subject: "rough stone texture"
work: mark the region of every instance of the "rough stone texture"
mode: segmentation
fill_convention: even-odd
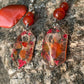
[[[1,60],[1,56],[0,59],[0,84],[9,84],[9,76],[6,70],[5,69],[3,64]]]
[[[15,40],[17,37],[22,31],[24,27],[23,23],[22,22],[22,18],[13,28],[9,29],[0,28],[0,58],[1,56],[0,65],[0,84],[9,84],[10,81],[10,84],[84,84],[84,0],[67,0],[69,4],[70,7],[66,14],[66,16],[63,20],[54,22],[53,13],[54,9],[58,7],[63,0],[35,0],[34,4],[35,12],[35,23],[32,27],[32,31],[37,38],[36,47],[35,46],[34,56],[30,64],[26,65],[23,69],[19,70],[16,68],[15,68],[13,63],[10,57],[12,48],[13,43],[14,45]],[[53,26],[58,24],[58,25],[69,34],[69,39],[67,55],[67,59],[65,63],[64,63],[60,66],[52,70],[47,67],[41,56],[42,44],[45,32],[49,29],[54,27]],[[27,6],[27,8],[30,3],[30,1],[28,0],[0,0],[0,8],[10,4],[23,4]],[[7,71],[9,75],[9,77],[8,78]],[[10,80],[8,79],[10,76]]]

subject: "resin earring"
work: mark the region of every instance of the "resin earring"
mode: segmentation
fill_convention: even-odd
[[[42,47],[42,53],[41,54],[44,60],[48,63],[50,67],[54,67],[55,65],[58,66],[63,63],[66,59],[67,46],[68,40],[68,36],[64,31],[63,32],[61,28],[57,27],[56,27],[52,29],[49,29],[45,36]],[[63,2],[60,6],[60,8],[55,9],[54,13],[53,14],[54,17],[59,20],[63,19],[65,15],[65,12],[68,8],[67,4],[64,4],[67,2]]]
[[[66,34],[58,28],[54,28],[56,29],[49,29],[46,35],[45,36],[42,47],[43,49],[42,50],[42,54],[41,54],[45,61],[47,61],[47,63],[48,63],[50,67],[54,67],[56,65],[57,66],[64,62],[66,59],[67,44],[68,39],[68,35]]]
[[[19,69],[28,63],[32,60],[34,48],[36,39],[32,32],[31,31],[30,26],[33,25],[34,21],[34,14],[31,12],[27,12],[29,13],[26,13],[25,17],[23,18],[23,22],[26,26],[26,30],[25,28],[24,31],[18,36],[16,41],[14,45],[13,54],[12,52],[11,56],[14,62]]]
[[[36,39],[32,32],[30,31],[32,30],[27,30],[29,31],[25,31],[23,32],[18,36],[16,41],[14,45],[13,54],[12,52],[11,56],[14,62],[19,69],[23,66],[31,61],[33,54],[35,43]]]

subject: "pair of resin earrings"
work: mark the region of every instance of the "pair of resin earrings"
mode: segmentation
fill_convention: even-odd
[[[68,35],[63,32],[60,28],[56,27],[57,28],[49,29],[45,36],[44,41],[43,39],[42,52],[41,54],[44,60],[48,63],[50,67],[54,67],[55,65],[57,66],[63,63],[66,59],[67,43],[68,39]],[[31,61],[33,56],[33,53],[35,45],[36,38],[35,37],[31,31],[31,29],[28,29],[28,31],[26,30],[24,31],[18,36],[14,45],[14,47],[13,51],[11,55],[12,59],[13,60],[15,64],[19,69]],[[10,28],[17,23],[22,16],[24,16],[25,12],[26,14],[24,18],[23,17],[23,22],[27,27],[32,25],[34,22],[34,14],[31,12],[26,13],[26,11],[26,7],[22,5],[23,6],[19,5],[11,5],[6,7],[5,7],[0,10],[0,15],[1,19],[0,24],[1,27]],[[63,2],[60,6],[60,8],[58,8],[54,11],[53,15],[56,19],[60,20],[64,18],[65,16],[65,11],[69,10],[68,9],[68,4],[65,2]],[[3,22],[4,20],[4,24]],[[11,12],[12,11],[14,12]]]

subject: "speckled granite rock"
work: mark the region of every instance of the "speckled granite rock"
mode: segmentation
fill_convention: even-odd
[[[67,13],[66,12],[66,16],[63,20],[59,21],[56,21],[56,23],[54,23],[53,15],[52,14],[55,8],[59,7],[60,4],[62,0],[35,0],[34,6],[35,10],[35,15],[36,21],[34,25],[32,27],[32,31],[37,38],[36,47],[35,46],[34,56],[31,62],[25,66],[20,70],[16,69],[10,57],[13,45],[17,37],[22,31],[24,27],[23,23],[22,22],[22,18],[13,28],[9,29],[6,29],[0,28],[0,56],[3,63],[2,67],[1,68],[5,67],[6,70],[6,72],[4,72],[5,70],[0,70],[0,77],[1,79],[2,74],[4,75],[2,79],[3,80],[0,80],[0,84],[6,84],[10,82],[10,84],[84,84],[84,0],[65,0],[68,1],[70,7]],[[58,67],[53,70],[49,69],[45,62],[43,60],[41,56],[42,44],[43,39],[46,31],[54,26],[54,24],[62,26],[60,27],[65,30],[69,35],[69,39],[67,55],[67,59],[65,63]],[[0,8],[10,4],[23,4],[27,6],[29,5],[30,1],[28,0],[0,0]],[[9,81],[7,73],[8,72],[10,79]],[[4,81],[4,78],[6,82],[2,82]],[[0,64],[2,64],[1,62],[0,60]]]
[[[9,80],[9,76],[6,70],[5,69],[3,64],[1,60],[1,56],[0,59],[0,84],[9,84],[10,78]]]

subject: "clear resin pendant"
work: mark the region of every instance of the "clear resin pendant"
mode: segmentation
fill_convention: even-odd
[[[36,39],[32,32],[29,30],[30,31],[25,31],[23,32],[18,36],[16,41],[14,45],[13,54],[12,52],[11,56],[14,62],[19,69],[23,66],[28,63],[32,60],[34,48]]]
[[[65,62],[66,58],[67,46],[68,39],[68,35],[66,34],[61,30],[60,31],[57,27],[57,29],[49,29],[49,30],[45,36],[42,47],[42,53],[41,54],[43,58],[49,65],[49,67],[51,67],[58,66],[64,62]]]

